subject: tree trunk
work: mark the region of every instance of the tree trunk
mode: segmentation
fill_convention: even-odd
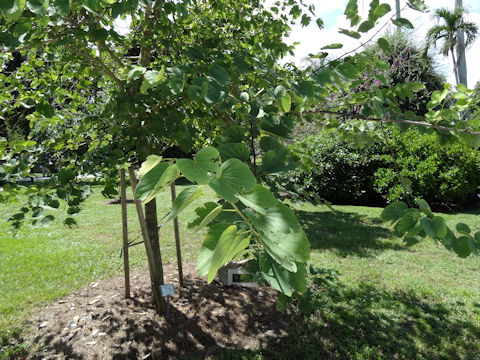
[[[453,64],[453,69],[455,77],[456,82],[457,86],[459,84],[459,80],[457,64],[455,57],[454,47],[450,49],[451,52]]]
[[[163,266],[162,261],[159,239],[158,226],[156,206],[156,199],[154,199],[149,202],[145,204],[145,220],[148,234],[152,248],[153,260],[153,265],[155,268],[156,279],[152,279],[157,283],[152,284],[152,286],[159,286],[164,284]],[[164,313],[165,306],[164,299],[162,298],[157,301],[160,306],[159,312]]]
[[[457,34],[458,38],[458,42],[456,47],[457,55],[457,68],[458,80],[456,84],[461,83],[467,86],[467,69],[465,51],[465,41],[463,32],[459,31]],[[455,0],[455,8],[463,7],[463,3],[462,0]]]
[[[154,199],[149,202],[145,204],[145,219],[150,240],[152,247],[155,263],[157,273],[159,277],[160,285],[164,285],[164,279],[162,261],[159,239],[158,226],[156,206],[156,199]]]
[[[147,223],[144,217],[144,212],[140,200],[135,200],[136,207],[142,234],[144,241],[149,267],[152,284],[152,291],[154,295],[154,301],[157,305],[157,311],[161,314],[165,314],[165,302],[160,291],[160,285],[163,285],[163,270],[160,251],[158,244],[158,230],[156,216],[156,205],[154,208],[154,220],[150,220],[150,230],[155,223],[155,228],[154,232],[149,230]],[[133,168],[129,167],[129,172],[133,194],[135,192],[136,184],[136,180]],[[157,245],[153,247],[150,237],[151,232],[154,237],[156,232],[156,239]],[[146,210],[149,214],[149,219],[152,219],[152,213],[151,206],[146,206]],[[155,204],[157,202],[151,201]]]
[[[181,247],[179,229],[178,221],[178,217],[175,217],[173,221],[176,247],[177,257],[177,261],[179,280],[179,285],[184,288],[183,269],[181,253]],[[175,180],[171,184],[171,194],[172,204],[173,204],[176,198]]]

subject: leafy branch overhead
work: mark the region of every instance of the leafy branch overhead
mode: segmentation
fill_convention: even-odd
[[[455,252],[459,257],[467,257],[471,254],[477,255],[480,248],[480,231],[473,233],[466,224],[460,223],[456,224],[456,230],[460,236],[456,236],[453,230],[449,228],[447,222],[443,217],[436,215],[431,211],[429,205],[423,200],[419,200],[419,209],[410,208],[403,202],[396,202],[389,205],[385,208],[381,214],[381,218],[394,224],[394,231],[396,236],[402,237],[408,246],[415,245],[428,236],[435,241],[442,244],[448,249]]]

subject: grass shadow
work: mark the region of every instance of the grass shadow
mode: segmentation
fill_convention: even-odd
[[[334,281],[334,283],[317,288],[313,296],[315,312],[311,315],[304,317],[297,327],[279,346],[260,349],[248,349],[228,350],[212,358],[217,359],[434,359],[480,359],[480,324],[478,318],[480,310],[459,302],[439,302],[435,299],[422,298],[412,292],[396,290],[391,291],[380,289],[374,284],[364,283],[355,288]]]
[[[312,249],[322,250],[327,249],[331,250],[341,256],[349,256],[370,257],[375,256],[380,252],[387,249],[400,250],[406,250],[403,246],[393,238],[392,231],[381,225],[381,220],[361,215],[357,213],[336,211],[311,212],[300,210],[294,210],[297,216],[310,241]]]
[[[348,288],[342,285],[323,289],[316,294],[315,301],[316,314],[305,320],[300,333],[295,337],[302,346],[294,357],[307,359],[354,358],[369,359],[373,358],[410,359],[472,359],[480,357],[480,344],[477,339],[480,335],[480,324],[471,313],[472,309],[461,303],[440,303],[423,298],[411,292],[382,290],[372,284],[362,284],[357,288]],[[480,311],[475,310],[477,318]]]

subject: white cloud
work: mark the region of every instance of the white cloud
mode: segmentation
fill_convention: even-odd
[[[323,46],[337,42],[345,45],[342,49],[330,51],[333,56],[339,56],[354,49],[374,35],[377,30],[378,26],[362,36],[360,41],[338,33],[339,28],[349,28],[349,23],[344,15],[336,16],[333,20],[330,18],[328,22],[336,25],[320,31],[314,22],[304,29],[299,25],[293,27],[291,35],[286,41],[290,44],[301,42],[296,49],[294,57],[288,57],[284,61],[294,61],[299,64],[311,53],[318,53]],[[401,12],[401,16],[407,18],[414,24],[415,30],[411,34],[418,43],[423,42],[429,28],[435,24],[432,18],[432,10],[428,13],[422,13],[408,9]],[[480,38],[467,50],[468,86],[473,87],[480,79],[480,67],[476,65],[480,56]],[[333,11],[345,8],[345,0],[323,1],[320,7],[317,2],[309,1],[316,4],[316,13],[317,17],[328,16]],[[480,27],[480,9],[477,0],[463,0],[464,7],[472,12],[468,14],[468,20],[474,22]],[[449,82],[454,83],[451,59],[438,55],[437,59],[440,70],[446,75]],[[453,0],[425,0],[430,9],[442,7],[453,8]],[[359,1],[359,11],[365,18],[369,8],[369,0]],[[378,21],[380,26],[387,22],[390,14]],[[395,0],[387,0],[391,7],[395,8]],[[406,0],[401,0],[401,8],[406,4]],[[374,39],[379,37],[384,32],[380,32]]]

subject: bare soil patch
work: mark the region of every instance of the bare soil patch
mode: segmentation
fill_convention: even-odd
[[[207,286],[205,279],[196,277],[193,265],[189,265],[184,268],[186,288],[179,289],[176,270],[172,265],[165,268],[165,282],[175,284],[176,293],[170,300],[168,320],[157,314],[152,304],[149,274],[145,273],[134,273],[131,278],[132,299],[125,299],[123,276],[96,282],[47,307],[32,320],[33,331],[29,339],[36,349],[28,358],[33,359],[173,359],[185,357],[200,358],[234,348],[247,349],[269,347],[275,344],[280,352],[278,345],[296,325],[297,319],[291,311],[280,311],[276,309],[277,292],[270,287],[249,288],[227,287],[216,280]]]

